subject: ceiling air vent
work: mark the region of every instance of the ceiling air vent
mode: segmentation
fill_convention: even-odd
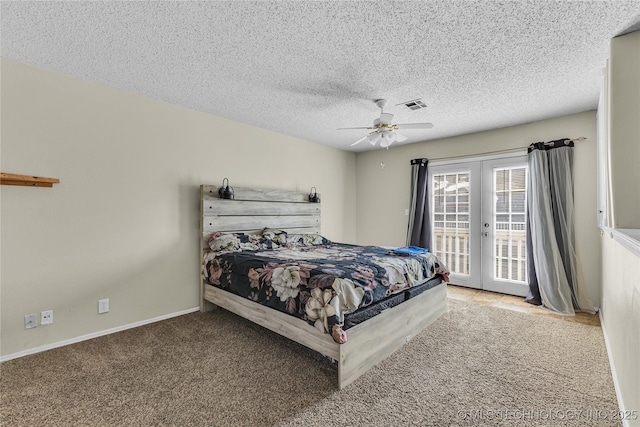
[[[399,106],[403,106],[409,109],[410,110],[417,110],[422,109],[427,107],[427,105],[420,99],[413,99],[415,100],[407,101],[396,105]]]

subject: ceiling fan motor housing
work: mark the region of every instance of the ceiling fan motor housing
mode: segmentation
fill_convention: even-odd
[[[375,102],[378,107],[382,109],[387,105],[387,100],[385,99],[376,99]]]

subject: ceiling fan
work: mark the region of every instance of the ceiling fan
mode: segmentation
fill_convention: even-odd
[[[383,99],[378,99],[374,101],[381,110],[380,118],[374,119],[373,126],[367,127],[337,128],[338,130],[355,129],[367,129],[373,131],[356,141],[350,146],[354,146],[362,141],[366,140],[374,147],[379,141],[382,148],[388,148],[394,142],[401,142],[407,139],[407,137],[397,132],[398,129],[429,129],[433,127],[433,123],[418,123],[396,124],[391,123],[394,115],[389,113],[384,113],[383,109],[387,105],[387,100]]]

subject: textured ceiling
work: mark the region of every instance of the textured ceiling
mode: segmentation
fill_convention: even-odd
[[[207,2],[1,2],[1,53],[4,57],[307,140],[344,149],[373,149],[366,141],[352,148],[348,145],[366,134],[366,130],[335,130],[339,127],[368,126],[381,113],[372,100],[385,97],[389,102],[385,112],[395,114],[394,123],[433,122],[432,130],[402,130],[410,143],[513,125],[596,108],[602,74],[608,52],[609,38],[638,27],[640,19],[640,1],[535,1],[313,2],[309,1]],[[395,104],[421,97],[429,108],[411,111]]]

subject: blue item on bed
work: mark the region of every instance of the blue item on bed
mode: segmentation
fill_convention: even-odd
[[[417,246],[406,246],[408,247],[398,248],[394,249],[393,252],[397,254],[404,255],[415,255],[419,254],[428,253],[430,249],[426,248],[422,248]]]

